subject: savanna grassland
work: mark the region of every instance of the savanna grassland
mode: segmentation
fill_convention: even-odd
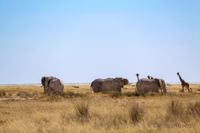
[[[200,94],[198,93],[200,90],[200,85],[192,85],[193,93],[184,92],[186,93],[179,92],[181,85],[168,85],[168,93],[164,95],[158,94],[138,95],[134,93],[135,89],[135,86],[129,85],[124,87],[122,94],[101,94],[103,93],[94,94],[90,89],[89,85],[81,85],[77,86],[67,85],[65,87],[65,93],[61,95],[56,95],[48,96],[43,94],[43,89],[38,85],[19,85],[15,86],[0,86],[0,132],[5,133],[60,133],[67,132],[74,133],[78,132],[85,133],[119,132],[134,133],[132,132],[147,133],[161,132],[166,133],[172,132],[179,133],[196,133],[200,132]]]

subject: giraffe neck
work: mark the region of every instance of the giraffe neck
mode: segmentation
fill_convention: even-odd
[[[137,80],[139,81],[139,76],[137,76]]]
[[[181,82],[182,84],[184,81],[180,75],[178,75]]]

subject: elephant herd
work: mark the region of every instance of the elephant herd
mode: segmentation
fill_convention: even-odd
[[[103,92],[117,92],[121,93],[122,89],[124,86],[129,84],[129,83],[128,79],[124,78],[109,78],[105,79],[97,79],[92,82],[90,86],[94,93]],[[138,81],[136,84],[136,92],[139,93],[157,93],[161,92],[162,93],[166,93],[167,91],[165,81],[162,79],[155,78],[148,76],[148,78],[145,78],[139,79],[139,74],[135,75],[137,76]],[[47,94],[52,94],[63,93],[64,91],[64,85],[61,81],[61,80],[55,77],[49,76],[45,77],[42,77],[41,82],[42,86],[44,89],[44,93]]]

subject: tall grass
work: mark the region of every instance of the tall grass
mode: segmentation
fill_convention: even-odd
[[[199,119],[200,117],[200,102],[196,102],[194,103],[190,103],[187,108],[187,114],[195,118]]]
[[[172,102],[168,105],[167,110],[167,115],[170,117],[174,117],[176,120],[177,116],[179,118],[183,116],[185,112],[184,113],[184,108],[183,103],[179,101],[173,101],[175,100],[171,101]]]
[[[89,108],[89,104],[85,102],[77,102],[79,103],[75,103],[74,107],[76,115],[79,120],[83,122],[84,121],[88,121],[90,117]]]
[[[142,120],[144,115],[144,111],[142,107],[138,106],[140,105],[136,103],[134,103],[130,109],[129,111],[129,115],[132,123],[135,124]]]

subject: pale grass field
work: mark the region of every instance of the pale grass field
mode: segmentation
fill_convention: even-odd
[[[78,89],[70,85],[65,85],[65,94],[61,96],[47,96],[43,94],[43,90],[40,86],[34,85],[25,85],[21,86],[0,86],[0,92],[5,91],[7,95],[0,95],[0,132],[3,133],[61,133],[100,133],[104,132],[117,133],[131,133],[135,132],[144,133],[167,133],[171,132],[176,133],[196,133],[200,132],[200,117],[195,117],[183,115],[181,118],[167,119],[168,110],[167,109],[173,99],[182,102],[185,109],[190,104],[200,101],[200,94],[198,93],[200,89],[200,85],[192,85],[193,93],[184,92],[186,93],[179,93],[180,85],[172,85],[168,86],[168,94],[165,95],[157,94],[141,96],[137,96],[133,93],[135,90],[135,86],[128,85],[123,89],[123,93],[121,95],[115,94],[94,94],[90,89],[89,85],[80,85]],[[129,114],[132,106],[138,104],[143,111],[142,119],[135,123],[133,123]],[[84,104],[88,105],[89,112],[87,117],[82,117],[77,115],[76,108],[78,104],[84,105]]]

